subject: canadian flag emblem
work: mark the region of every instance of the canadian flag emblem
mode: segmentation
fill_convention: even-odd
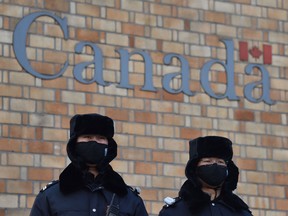
[[[239,56],[241,61],[248,61],[249,55],[249,54],[254,58],[257,60],[258,59],[263,55],[263,63],[266,64],[272,64],[272,49],[271,45],[268,45],[264,44],[262,48],[262,52],[257,46],[253,46],[253,47],[249,49],[248,46],[248,42],[240,41],[239,44]]]

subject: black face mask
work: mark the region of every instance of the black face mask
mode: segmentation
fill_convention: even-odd
[[[108,149],[108,145],[106,144],[102,144],[95,141],[90,141],[88,142],[80,142],[76,143],[75,148],[76,154],[84,161],[89,164],[98,164],[103,161],[107,154]]]
[[[203,181],[210,186],[215,187],[217,187],[221,185],[225,180],[228,175],[228,170],[226,166],[216,164],[215,162],[214,164],[210,165],[204,165],[197,167],[197,176]]]

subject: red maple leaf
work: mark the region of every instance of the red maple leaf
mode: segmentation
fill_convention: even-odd
[[[259,47],[253,46],[253,48],[249,50],[249,53],[256,59],[257,59],[262,55],[262,51],[257,48]]]

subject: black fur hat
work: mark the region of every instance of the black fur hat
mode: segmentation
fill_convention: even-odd
[[[199,186],[199,182],[195,172],[196,170],[197,164],[201,158],[208,157],[215,157],[220,158],[225,160],[228,168],[228,175],[225,181],[228,190],[232,190],[236,189],[238,181],[238,177],[239,173],[237,166],[233,163],[232,158],[233,157],[232,142],[228,138],[217,136],[207,136],[205,137],[199,137],[193,140],[189,141],[189,158],[188,162],[186,166],[185,173],[187,178],[192,181],[195,186]]]
[[[114,124],[112,119],[106,116],[104,116],[94,113],[96,114],[87,114],[79,115],[79,114],[72,117],[70,121],[70,138],[73,137],[82,135],[97,134],[104,136],[107,138],[112,138],[114,135]]]
[[[70,138],[67,145],[67,153],[69,158],[75,165],[79,166],[79,159],[75,153],[75,145],[79,136],[83,135],[96,134],[104,136],[108,139],[108,151],[107,155],[105,159],[102,163],[106,165],[110,163],[117,155],[117,144],[113,138],[114,134],[114,123],[112,119],[106,116],[94,113],[89,114],[84,114],[80,115],[78,114],[72,117],[70,121]]]
[[[189,155],[189,160],[198,159],[206,157],[215,157],[223,159],[228,162],[233,158],[232,143],[228,138],[217,136],[207,136],[205,137],[200,137],[196,139],[189,141],[189,148],[190,146]]]

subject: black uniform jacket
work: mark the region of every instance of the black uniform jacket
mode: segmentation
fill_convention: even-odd
[[[118,204],[120,209],[119,216],[148,216],[146,209],[142,200],[137,193],[126,185],[120,175],[113,171],[111,167],[105,175],[101,177],[100,183],[93,181],[87,182],[83,180],[82,175],[71,163],[61,174],[59,180],[52,183],[42,190],[37,196],[31,211],[30,216],[105,216],[108,207],[112,199],[114,193],[115,195],[114,203]]]
[[[158,216],[177,216],[175,215],[184,216],[252,216],[252,215],[247,205],[236,195],[231,192],[224,192],[216,199],[212,201],[210,200],[210,196],[206,194],[200,189],[196,188],[187,180],[182,187],[179,194],[183,195],[183,197],[176,197],[175,202],[170,205],[165,205],[160,212]]]

